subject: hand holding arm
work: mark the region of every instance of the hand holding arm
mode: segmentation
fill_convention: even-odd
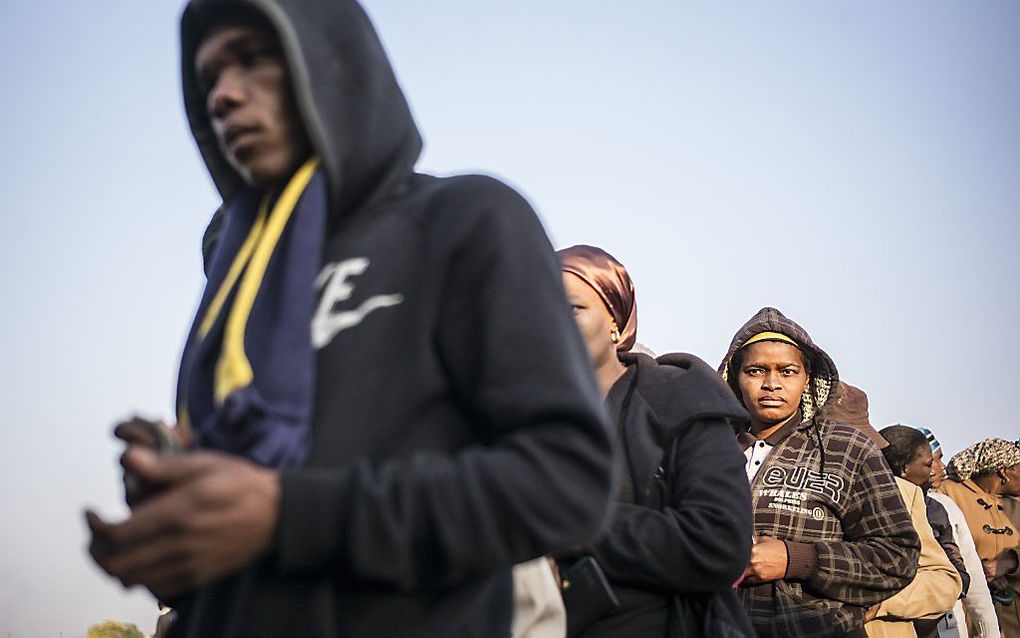
[[[982,560],[982,564],[986,580],[990,582],[1015,573],[1020,565],[1016,549],[1007,549],[995,558]]]
[[[754,585],[783,579],[786,575],[788,564],[787,545],[782,541],[767,537],[761,537],[756,539],[751,549],[751,555],[746,576],[744,582],[750,585]]]

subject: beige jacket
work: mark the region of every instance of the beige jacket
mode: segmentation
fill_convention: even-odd
[[[962,579],[936,540],[927,519],[925,500],[922,491],[915,485],[897,476],[896,481],[917,533],[921,540],[921,550],[917,573],[912,582],[894,596],[881,603],[876,620],[864,625],[869,638],[883,638],[916,637],[912,621],[936,619],[952,609],[962,590]]]

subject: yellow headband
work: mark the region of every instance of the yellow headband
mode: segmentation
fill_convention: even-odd
[[[773,332],[761,332],[752,337],[743,344],[742,348],[761,341],[778,341],[787,343],[799,349],[799,345],[792,339],[784,334]]]

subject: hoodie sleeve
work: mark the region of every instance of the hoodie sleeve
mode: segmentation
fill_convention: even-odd
[[[797,574],[792,559],[788,578],[805,581],[806,588],[821,596],[864,607],[869,607],[890,597],[909,583],[916,573],[920,543],[893,477],[880,451],[869,445],[865,450],[850,494],[854,497],[843,517],[843,539],[836,541],[817,541],[813,543],[789,543],[791,558],[805,549],[814,554],[812,567],[807,573]]]
[[[604,532],[593,548],[593,553],[609,579],[613,582],[677,592],[721,591],[731,588],[741,575],[748,562],[753,531],[750,492],[744,469],[743,457],[735,443],[731,426],[720,419],[695,421],[671,447],[669,482],[673,487],[662,510],[626,503],[618,504]]]
[[[298,471],[282,475],[280,561],[284,570],[314,570],[329,566],[341,581],[370,582],[411,592],[460,584],[471,578],[563,548],[592,541],[609,508],[613,479],[611,438],[589,360],[563,292],[559,267],[542,227],[529,205],[509,188],[489,178],[461,178],[456,189],[431,205],[443,212],[427,220],[428,248],[442,270],[433,275],[444,283],[435,328],[436,345],[453,393],[471,416],[475,440],[454,453],[422,450],[408,457],[374,462],[366,459],[342,470]]]

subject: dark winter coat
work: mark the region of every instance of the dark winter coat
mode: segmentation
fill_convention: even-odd
[[[624,501],[618,503],[606,528],[592,552],[622,602],[618,611],[592,625],[582,636],[650,635],[650,627],[666,629],[672,597],[729,591],[746,566],[750,550],[752,530],[749,489],[743,471],[743,458],[733,439],[733,427],[746,427],[747,413],[709,366],[694,356],[683,354],[663,355],[656,360],[644,354],[621,355],[629,371],[614,386],[607,401],[611,417],[616,419],[625,462],[623,483],[633,488]]]

